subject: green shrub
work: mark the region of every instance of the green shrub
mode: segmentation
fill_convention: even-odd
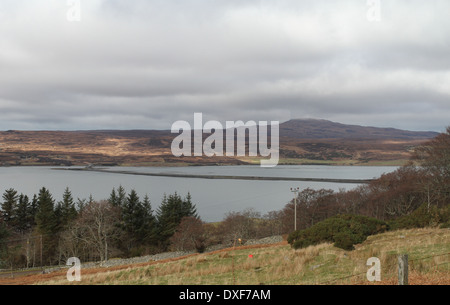
[[[422,228],[432,226],[436,226],[440,224],[440,227],[448,227],[450,222],[450,204],[440,209],[434,205],[428,206],[428,204],[424,203],[410,214],[398,218],[390,222],[390,227],[393,229],[403,229]]]
[[[297,249],[325,242],[332,242],[337,247],[347,250],[352,250],[354,245],[363,242],[367,237],[367,236],[383,232],[388,228],[386,223],[377,219],[358,215],[338,215],[322,221],[307,229],[294,231],[288,237],[288,241],[293,248]]]
[[[354,250],[354,244],[356,244],[357,243],[355,239],[353,234],[349,231],[343,231],[335,234],[334,239],[335,241],[334,246],[345,250]]]

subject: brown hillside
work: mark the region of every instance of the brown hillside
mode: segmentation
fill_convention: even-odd
[[[99,130],[95,131],[0,131],[0,165],[85,165],[89,164],[104,165],[166,165],[195,164],[211,165],[220,164],[244,164],[256,161],[249,158],[217,157],[186,157],[178,158],[173,156],[170,149],[171,143],[176,134],[172,134],[168,131],[154,130]],[[291,120],[280,125],[280,163],[289,164],[317,163],[322,164],[370,164],[378,162],[396,164],[409,158],[413,148],[436,135],[432,132],[416,132],[385,128],[366,127],[341,124],[323,120]]]

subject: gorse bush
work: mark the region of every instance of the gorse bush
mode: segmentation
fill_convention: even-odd
[[[334,246],[347,250],[352,250],[355,244],[362,243],[368,236],[386,231],[388,229],[388,225],[383,221],[364,216],[354,215],[338,215],[322,221],[307,229],[294,231],[288,237],[288,241],[294,249],[303,248],[325,242],[329,242],[334,243]]]
[[[426,227],[435,226],[441,224],[440,228],[448,228],[450,225],[450,204],[439,209],[437,206],[424,203],[420,207],[410,214],[396,219],[390,222],[391,229],[403,229],[422,228]]]

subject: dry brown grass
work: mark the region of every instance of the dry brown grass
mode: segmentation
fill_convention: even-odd
[[[0,142],[2,146],[0,153],[0,160],[10,165],[41,165],[58,164],[62,161],[71,162],[75,165],[84,165],[88,163],[110,163],[140,165],[183,164],[187,163],[204,164],[236,164],[259,163],[258,158],[250,157],[224,157],[202,158],[192,157],[174,158],[169,147],[174,135],[167,131],[155,131],[147,130],[145,131],[39,131],[7,131],[0,132]],[[353,164],[372,165],[388,164],[393,165],[400,165],[410,158],[410,153],[407,148],[416,146],[429,138],[418,139],[414,138],[398,141],[387,141],[380,139],[329,139],[322,137],[317,140],[285,136],[281,129],[280,146],[280,164],[318,164],[316,163],[343,165]],[[314,157],[310,159],[302,159],[305,155]]]
[[[286,242],[273,245],[259,245],[230,248],[203,254],[197,254],[168,260],[110,268],[82,269],[82,282],[71,284],[166,284],[170,285],[189,284],[197,285],[208,284],[277,284],[353,284],[357,285],[368,284],[397,284],[397,254],[408,253],[410,257],[410,284],[422,285],[429,284],[450,284],[450,230],[430,228],[389,232],[369,237],[363,244],[357,245],[355,251],[345,251],[334,247],[330,244],[323,244],[294,251]],[[65,277],[65,271],[47,275],[36,275],[8,281],[7,279],[0,280],[0,284],[70,284]],[[366,278],[367,267],[366,262],[369,257],[378,257],[381,262],[381,282],[369,283]]]

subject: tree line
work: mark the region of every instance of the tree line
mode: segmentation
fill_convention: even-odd
[[[157,210],[153,211],[148,195],[141,199],[133,188],[128,194],[123,187],[113,188],[108,200],[96,201],[92,198],[75,201],[69,187],[65,189],[61,201],[56,202],[48,189],[43,187],[31,198],[12,188],[8,189],[3,193],[0,216],[0,268],[31,267],[64,263],[67,258],[75,256],[84,261],[106,260],[111,257],[124,257],[142,255],[167,250],[170,245],[170,239],[184,217],[189,217],[200,220],[189,192],[184,198],[177,193],[165,195]]]

